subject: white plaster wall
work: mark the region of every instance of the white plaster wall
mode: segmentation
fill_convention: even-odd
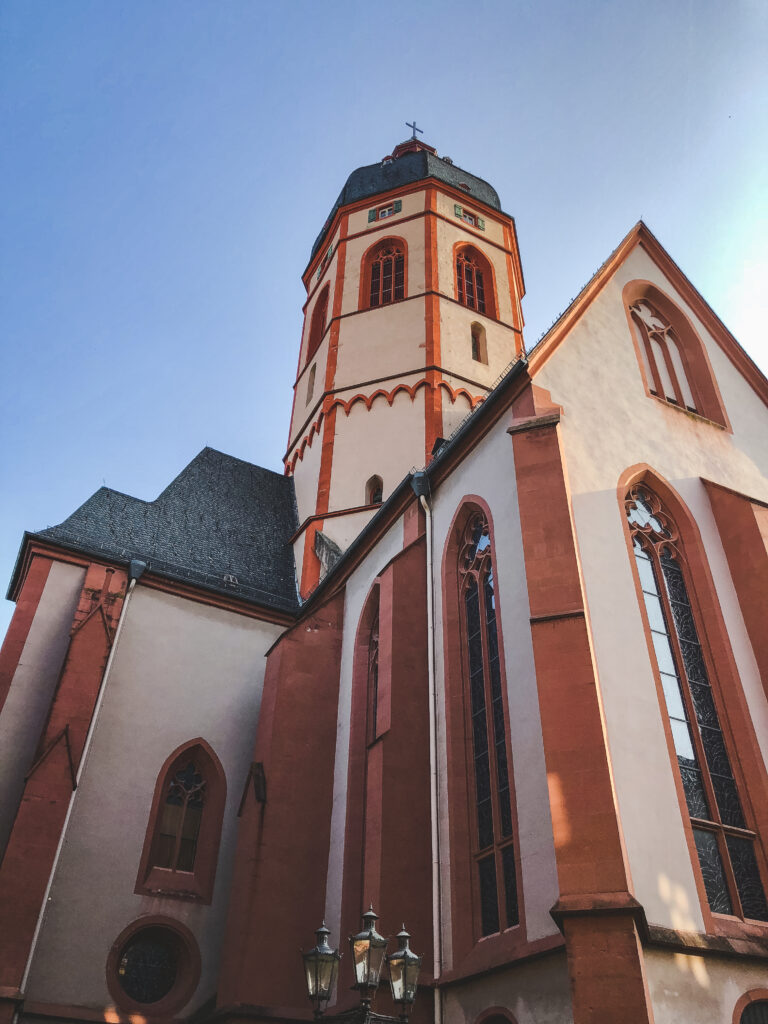
[[[425,206],[425,191],[419,190],[411,193],[399,196],[403,204],[402,211],[387,218],[383,221],[368,222],[368,210],[386,205],[379,195],[370,197],[369,204],[365,209],[351,212],[349,216],[348,229],[349,235],[365,232],[364,247],[368,246],[377,235],[384,238],[383,225],[396,225],[407,217],[423,211]],[[394,233],[401,234],[400,229]]]
[[[696,1024],[732,1024],[734,1009],[740,997],[751,990],[768,988],[768,970],[764,964],[722,958],[696,956],[645,949],[646,972],[653,1009],[655,1024],[679,1024],[690,1021]]]
[[[297,385],[298,390],[291,423],[289,445],[287,450],[288,458],[292,455],[296,445],[300,443],[304,435],[302,427],[309,421],[311,426],[310,414],[314,420],[319,412],[319,399],[325,388],[325,378],[330,338],[330,331],[328,329],[311,363],[317,365],[315,384],[315,399],[307,406],[306,401],[306,374],[303,374],[301,383]],[[305,357],[302,349],[302,367],[304,367],[304,361]],[[328,318],[331,316],[329,304]]]
[[[342,320],[340,329],[335,387],[347,387],[420,369],[425,365],[425,299],[417,298],[412,300],[390,304],[362,312]],[[398,381],[382,382],[379,387],[391,389]]]
[[[471,412],[471,405],[469,400],[464,394],[458,394],[454,402],[446,390],[441,388],[442,396],[442,406],[443,436],[448,439]],[[454,387],[459,386],[459,382],[455,380],[452,382]]]
[[[438,739],[441,768],[441,832],[442,870],[450,882],[447,786],[445,771],[446,762],[443,611],[441,572],[442,560],[452,521],[465,496],[475,494],[485,499],[491,509],[498,585],[498,612],[503,639],[521,866],[522,884],[527,934],[530,941],[558,933],[549,911],[558,898],[555,857],[530,626],[530,614],[521,536],[512,444],[502,418],[433,496],[435,553],[437,580],[435,589],[436,657],[440,729]],[[450,883],[444,886],[444,944],[447,969],[451,966]]]
[[[332,812],[329,861],[326,888],[325,920],[332,933],[329,941],[338,946],[342,940],[340,933],[341,921],[343,869],[346,817],[354,642],[361,614],[374,580],[403,546],[403,522],[399,519],[380,541],[373,552],[362,562],[348,580],[345,591],[344,627],[341,661]]]
[[[322,530],[329,537],[344,551],[349,547],[364,527],[376,513],[377,508],[375,508],[326,519],[323,524]]]
[[[624,536],[616,488],[622,471],[635,464],[648,463],[678,491],[699,526],[742,684],[764,754],[768,761],[768,707],[708,499],[700,476],[764,500],[768,499],[767,414],[760,400],[642,250],[635,249],[534,380],[565,408],[562,433],[619,804],[635,891],[651,922],[684,929],[702,929],[703,922],[662,723],[664,712],[660,709]],[[621,298],[623,285],[636,278],[651,280],[687,313],[706,346],[733,430],[733,434],[646,396]]]
[[[28,999],[100,1008],[111,1004],[105,980],[105,965],[110,947],[122,930],[141,915],[163,914],[187,924],[197,938],[203,963],[200,984],[183,1013],[191,1012],[214,992],[236,835],[236,815],[252,751],[261,697],[266,651],[280,633],[279,627],[140,586],[134,591],[107,686],[87,765],[80,785],[27,988]],[[166,758],[181,744],[200,735],[210,743],[223,765],[227,782],[227,797],[212,906],[133,894],[156,778]]]
[[[440,214],[458,225],[461,224],[467,235],[475,236],[481,241],[485,239],[504,246],[504,235],[502,223],[496,220],[491,213],[473,198],[471,192],[460,199],[444,193],[438,189],[437,196],[437,209]],[[463,221],[456,217],[454,207],[457,203],[468,212],[485,219],[485,231],[474,230]]]
[[[484,976],[471,983],[451,985],[444,993],[444,1024],[474,1024],[480,1014],[491,1008],[504,1007],[512,1013],[517,1024],[569,1024],[573,1021],[567,964],[564,952],[557,952],[542,958],[511,965],[506,970]],[[676,1024],[683,1024],[679,1017]]]
[[[455,273],[453,252],[456,242],[470,243],[481,252],[493,266],[498,303],[497,318],[506,323],[512,323],[513,315],[509,280],[505,252],[487,243],[480,233],[464,228],[458,218],[454,218],[452,222],[437,220],[438,274],[440,292],[450,296],[455,296]]]
[[[76,566],[54,561],[49,572],[0,716],[0,859],[5,849],[24,786],[24,777],[32,762],[68,646],[69,634],[86,571]]]
[[[358,311],[360,304],[359,286],[364,254],[372,246],[392,236],[403,238],[407,245],[407,271],[406,296],[420,295],[425,289],[425,223],[423,217],[402,221],[406,214],[406,206],[413,207],[415,197],[404,197],[403,212],[380,222],[375,231],[368,230],[365,234],[349,240],[346,248],[344,285],[342,303],[342,314]],[[418,212],[423,212],[423,195],[418,206]],[[363,295],[363,301],[366,307],[370,296]]]
[[[317,493],[319,477],[323,439],[326,423],[322,422],[319,433],[314,433],[310,443],[305,447],[303,457],[297,461],[293,474],[299,522],[301,524],[307,516],[314,514],[316,510]]]
[[[441,333],[440,338],[441,364],[445,368],[479,383],[487,388],[494,384],[499,376],[516,357],[516,336],[514,331],[477,312],[457,303],[441,299],[440,304]],[[471,326],[474,321],[485,327],[488,359],[487,364],[472,359],[471,340]],[[463,383],[471,392],[478,393],[479,389],[471,384]]]
[[[410,469],[424,464],[425,398],[423,388],[415,393],[413,401],[406,392],[397,393],[391,407],[384,397],[376,398],[369,411],[362,402],[352,405],[348,417],[341,409],[337,413],[330,495],[330,510],[349,508],[363,503],[365,482],[376,473],[382,478],[384,500]]]

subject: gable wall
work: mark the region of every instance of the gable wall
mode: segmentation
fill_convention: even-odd
[[[202,977],[187,1012],[211,996],[215,988],[219,949],[226,910],[239,802],[248,769],[260,703],[266,652],[282,628],[138,585],[134,592],[112,667],[85,771],[81,780],[27,988],[28,1000],[102,1008],[112,1003],[105,982],[105,964],[111,945],[126,926],[143,914],[161,914],[182,922],[195,933],[202,959]],[[212,905],[133,893],[157,776],[165,760],[178,746],[201,735],[217,753],[226,774],[227,797]]]
[[[564,408],[561,428],[619,802],[635,892],[651,922],[686,930],[703,930],[703,921],[662,724],[662,719],[627,550],[616,490],[620,475],[631,465],[647,463],[677,490],[698,524],[749,708],[768,762],[768,708],[701,476],[760,499],[768,499],[768,459],[764,442],[768,418],[763,404],[694,315],[679,298],[644,251],[636,247],[534,379]],[[624,284],[638,278],[649,280],[671,297],[686,312],[705,345],[733,428],[733,434],[646,396],[622,301]]]

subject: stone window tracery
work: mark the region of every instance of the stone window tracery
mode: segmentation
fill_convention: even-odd
[[[381,243],[367,259],[368,294],[368,305],[372,308],[387,304],[405,298],[405,258],[403,246],[398,243],[389,240]]]
[[[640,349],[650,391],[658,397],[693,412],[700,412],[693,393],[674,328],[656,307],[645,299],[630,306],[630,312],[640,339]]]
[[[702,641],[702,634],[690,598],[687,566],[676,525],[656,494],[644,484],[632,488],[625,504],[645,610],[666,705],[672,739],[708,903],[712,912],[768,922],[768,907],[760,871],[757,838],[746,817],[716,703]]]

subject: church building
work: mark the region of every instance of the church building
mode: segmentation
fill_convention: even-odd
[[[370,905],[392,953],[403,922],[422,961],[412,1024],[768,1024],[768,382],[646,226],[638,222],[537,345],[525,347],[521,306],[524,282],[515,226],[493,186],[414,138],[349,176],[314,244],[303,278],[307,294],[282,475],[205,447],[153,502],[102,487],[58,526],[24,534],[8,595],[17,605],[0,658],[0,1024],[302,1024],[313,1019],[302,960],[322,922],[342,954]],[[347,951],[324,1015],[352,1021],[360,1001]],[[384,975],[372,1009],[391,1020],[399,1015]]]

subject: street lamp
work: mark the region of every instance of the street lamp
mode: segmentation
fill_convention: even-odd
[[[375,926],[378,916],[371,907],[363,916],[364,928],[349,939],[355,975],[355,987],[361,992],[361,1002],[364,1007],[369,1007],[378,986],[385,955],[387,940],[377,932]]]
[[[397,934],[398,944],[398,950],[387,956],[391,989],[393,1002],[398,1006],[401,1020],[405,1021],[415,999],[422,958],[413,952],[409,947],[410,936],[403,925],[401,932]]]
[[[339,961],[341,956],[338,950],[332,949],[328,943],[328,936],[330,932],[323,921],[322,926],[316,930],[317,945],[311,950],[302,954],[304,964],[308,995],[314,1007],[314,1013],[316,1020],[321,1017],[330,998],[337,974]]]

